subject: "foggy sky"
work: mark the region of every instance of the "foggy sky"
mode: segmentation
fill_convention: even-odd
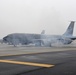
[[[76,22],[76,0],[0,0],[0,38],[1,38],[8,34],[13,33],[41,33],[42,30],[46,30],[46,34],[59,34],[57,35],[61,34],[60,35],[64,33],[66,30],[66,29],[68,26],[71,20],[75,20]],[[76,27],[75,25],[74,31],[74,35],[76,35]]]

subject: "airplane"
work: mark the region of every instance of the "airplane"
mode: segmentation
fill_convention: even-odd
[[[20,44],[24,45],[33,44],[36,46],[38,46],[43,47],[41,46],[47,47],[51,47],[53,43],[57,43],[56,42],[64,44],[64,45],[69,44],[74,40],[76,39],[75,35],[74,37],[73,34],[74,25],[75,21],[71,21],[71,22],[67,29],[65,33],[61,35],[47,35],[45,34],[45,30],[42,31],[41,34],[37,34],[23,33],[16,33],[10,34],[4,37],[3,36],[3,41],[6,43],[12,44],[12,45],[16,46]]]

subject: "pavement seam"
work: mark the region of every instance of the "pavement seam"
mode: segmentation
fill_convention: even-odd
[[[35,54],[46,53],[51,52],[49,51],[47,52],[39,52],[27,53],[15,54],[10,54],[4,55],[0,55],[0,57],[11,56],[17,56],[26,54],[30,55],[31,54]]]

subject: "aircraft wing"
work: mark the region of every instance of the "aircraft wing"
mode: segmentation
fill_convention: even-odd
[[[36,39],[34,41],[33,39],[33,43],[36,45],[34,46],[40,46],[51,47],[51,42],[47,39]]]
[[[43,46],[41,45],[42,43],[42,39],[34,39],[33,38],[32,43],[36,45],[34,46]]]

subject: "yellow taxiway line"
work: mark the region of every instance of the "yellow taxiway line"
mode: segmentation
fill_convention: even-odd
[[[17,64],[22,65],[27,65],[31,66],[44,67],[49,68],[54,66],[56,65],[46,64],[38,63],[26,62],[17,61],[7,60],[0,60],[0,62],[5,63]]]

